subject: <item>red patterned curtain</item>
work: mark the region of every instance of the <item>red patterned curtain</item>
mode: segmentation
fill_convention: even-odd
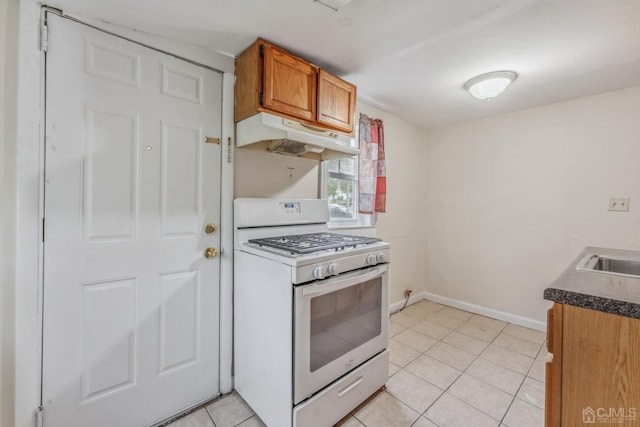
[[[359,213],[370,214],[376,212],[385,212],[386,206],[386,169],[384,143],[384,132],[382,120],[372,119],[363,114],[360,114],[359,127],[359,143],[360,147],[359,164]]]

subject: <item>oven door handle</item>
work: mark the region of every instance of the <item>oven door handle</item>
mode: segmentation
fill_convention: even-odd
[[[333,279],[305,287],[302,290],[302,295],[307,296],[334,292],[370,280],[382,274],[388,270],[385,264],[373,270],[362,273],[356,276],[342,279]]]

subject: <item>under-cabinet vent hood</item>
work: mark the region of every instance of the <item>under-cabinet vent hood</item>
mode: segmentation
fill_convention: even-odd
[[[351,143],[352,139],[346,135],[338,132],[320,129],[304,124],[263,112],[259,113],[240,121],[236,125],[237,146],[256,149],[265,149],[271,152],[321,160],[326,160],[353,156],[359,154],[359,149],[352,147]]]

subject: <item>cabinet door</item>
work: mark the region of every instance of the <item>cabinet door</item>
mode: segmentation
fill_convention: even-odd
[[[346,132],[351,133],[354,127],[355,115],[356,87],[353,85],[321,69],[319,72],[318,95],[318,116],[317,121]]]
[[[263,107],[292,116],[313,121],[316,117],[316,101],[317,71],[314,66],[270,44],[264,44],[264,78]]]
[[[563,309],[562,407],[562,426],[575,426],[591,423],[630,427],[640,425],[639,407],[640,403],[640,360],[640,320],[567,305]]]

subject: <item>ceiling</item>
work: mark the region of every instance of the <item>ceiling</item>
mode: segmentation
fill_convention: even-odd
[[[394,114],[422,128],[431,128],[623,88],[640,85],[640,0],[353,0],[337,12],[309,0],[54,0],[49,4],[70,13],[194,44],[235,56],[260,36],[297,54],[358,85],[358,97],[369,104]],[[520,76],[503,95],[488,102],[472,98],[461,86],[475,75],[497,70],[513,70]]]

